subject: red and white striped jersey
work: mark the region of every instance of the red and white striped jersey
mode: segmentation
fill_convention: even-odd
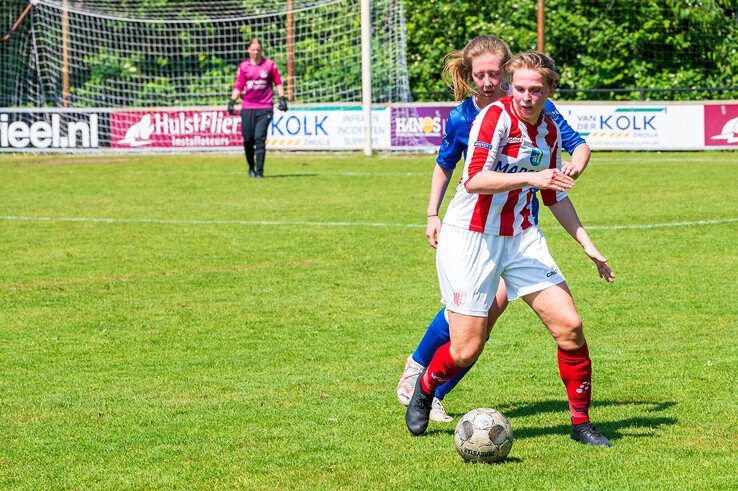
[[[516,235],[536,224],[531,212],[531,205],[537,189],[529,186],[497,194],[470,194],[465,187],[465,182],[482,170],[508,173],[541,171],[547,168],[561,168],[561,138],[558,128],[552,119],[542,112],[536,124],[529,124],[516,115],[513,106],[512,97],[508,96],[500,99],[482,110],[472,124],[463,176],[444,218],[444,223],[483,233],[505,236]],[[566,191],[541,190],[541,196],[545,205],[550,206],[567,197]]]

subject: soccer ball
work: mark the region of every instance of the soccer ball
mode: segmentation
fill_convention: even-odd
[[[461,457],[468,462],[499,462],[507,456],[511,449],[513,441],[513,432],[510,424],[506,417],[497,410],[486,408],[479,408],[466,413],[460,420],[455,429],[454,438],[456,448]]]

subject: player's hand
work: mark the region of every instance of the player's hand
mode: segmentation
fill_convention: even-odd
[[[571,162],[563,161],[561,171],[565,174],[575,179],[576,179],[580,176],[582,172],[580,168]]]
[[[284,112],[288,110],[287,102],[287,98],[283,96],[280,96],[278,100],[278,105],[277,109],[280,111]]]
[[[427,219],[426,233],[426,237],[429,244],[432,248],[437,248],[438,242],[438,237],[440,232],[441,226],[441,222],[438,216],[429,216]]]
[[[237,114],[236,113],[235,108],[235,101],[231,99],[231,101],[230,99],[227,106],[227,110],[228,114],[233,115]]]
[[[616,277],[615,274],[607,264],[608,259],[603,256],[593,245],[584,248],[584,251],[587,255],[595,264],[597,268],[599,276],[609,283],[614,282]]]
[[[529,184],[533,187],[540,189],[546,189],[558,191],[563,191],[574,187],[574,182],[573,178],[556,169],[548,169],[541,171],[528,173],[527,176],[530,180]]]

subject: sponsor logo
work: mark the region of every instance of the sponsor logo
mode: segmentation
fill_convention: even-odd
[[[425,116],[427,117],[396,117],[394,121],[395,123],[395,133],[400,136],[414,135],[435,136],[440,136],[442,124],[442,121],[440,115],[436,115],[435,117]]]
[[[576,392],[580,394],[584,392],[592,390],[591,389],[591,383],[589,382],[583,382],[576,390]]]
[[[707,147],[738,147],[738,104],[706,104],[703,109],[704,113],[704,145]]]
[[[478,141],[474,143],[474,146],[477,147],[484,148],[488,150],[493,150],[494,148],[494,146],[492,144]]]
[[[507,141],[509,143],[521,143],[525,141],[525,139],[521,137],[510,137],[512,138],[508,138]]]
[[[67,113],[65,117],[83,118],[87,120],[62,121],[62,113],[52,113],[49,118],[47,114],[41,113],[32,113],[36,121],[11,120],[11,117],[18,117],[14,114],[1,113],[0,118],[0,148],[36,148],[40,149],[53,148],[99,148],[98,115],[94,114]]]
[[[180,147],[210,147],[229,146],[231,135],[235,136],[240,133],[239,123],[241,119],[237,116],[230,116],[220,111],[202,111],[200,112],[187,112],[123,113],[112,113],[111,118],[111,127],[115,129],[119,128],[117,136],[125,130],[123,138],[115,139],[116,146],[135,148],[149,145],[160,146],[167,142],[167,146]]]
[[[530,161],[531,165],[536,166],[540,165],[542,161],[543,157],[543,151],[537,148],[532,148],[531,151]]]
[[[666,107],[643,107],[637,106],[616,108],[609,114],[582,114],[576,116],[575,128],[583,137],[604,138],[656,138],[658,134],[658,122],[665,118]]]
[[[266,89],[268,85],[268,81],[264,79],[259,79],[255,80],[250,80],[246,81],[245,88],[248,90],[262,90]]]
[[[555,269],[550,271],[546,274],[547,279],[553,276],[558,274],[559,273],[558,269]]]
[[[267,79],[268,73],[266,71],[262,70],[261,70],[259,74],[261,78],[265,79],[266,77]]]
[[[141,120],[130,127],[126,132],[124,138],[118,141],[119,144],[135,147],[149,145],[153,142],[149,139],[155,130],[151,115],[146,113]]]
[[[738,116],[726,122],[721,131],[719,135],[715,135],[711,136],[711,140],[723,140],[730,144],[738,142]]]
[[[392,107],[390,111],[390,144],[394,147],[420,147],[433,146],[435,150],[444,143],[443,134],[452,108],[437,106],[425,106],[421,107]]]
[[[455,305],[460,306],[464,304],[466,299],[466,293],[464,292],[454,291],[453,294],[453,300]]]
[[[535,172],[532,170],[530,170],[522,166],[514,165],[512,166],[508,163],[503,164],[501,161],[498,161],[493,170],[497,172],[509,173],[526,172]]]
[[[289,116],[281,115],[274,119],[271,124],[272,135],[277,136],[283,136],[288,135],[293,136],[297,135],[312,136],[329,136],[324,126],[329,116],[315,115],[311,117],[305,116],[297,116],[293,115]]]

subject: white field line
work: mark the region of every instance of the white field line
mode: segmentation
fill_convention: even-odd
[[[317,226],[340,227],[389,227],[412,228],[424,228],[426,225],[420,224],[383,223],[373,222],[337,222],[331,221],[321,222],[299,221],[260,221],[238,220],[186,220],[164,219],[124,218],[63,217],[0,216],[0,220],[11,221],[58,222],[121,223],[165,224],[184,225],[252,225],[275,226]],[[689,221],[665,223],[625,225],[600,226],[596,225],[585,227],[590,230],[615,230],[646,229],[711,225],[738,222],[738,217],[714,220]]]
[[[696,226],[710,225],[727,223],[738,222],[738,217],[736,218],[731,218],[712,220],[689,221],[665,223],[627,225],[595,226],[585,226],[586,229],[591,230],[611,230],[634,229],[643,229],[662,228],[673,227]]]
[[[305,168],[303,172],[276,174],[280,177],[301,176],[308,175],[316,177],[331,176],[364,177],[386,176],[397,177],[431,176],[429,172],[333,172],[316,172]],[[193,175],[197,176],[210,175],[236,175],[247,176],[247,171],[208,172],[184,171],[160,171],[152,170],[150,171],[125,171],[119,172],[119,174],[140,175]]]

